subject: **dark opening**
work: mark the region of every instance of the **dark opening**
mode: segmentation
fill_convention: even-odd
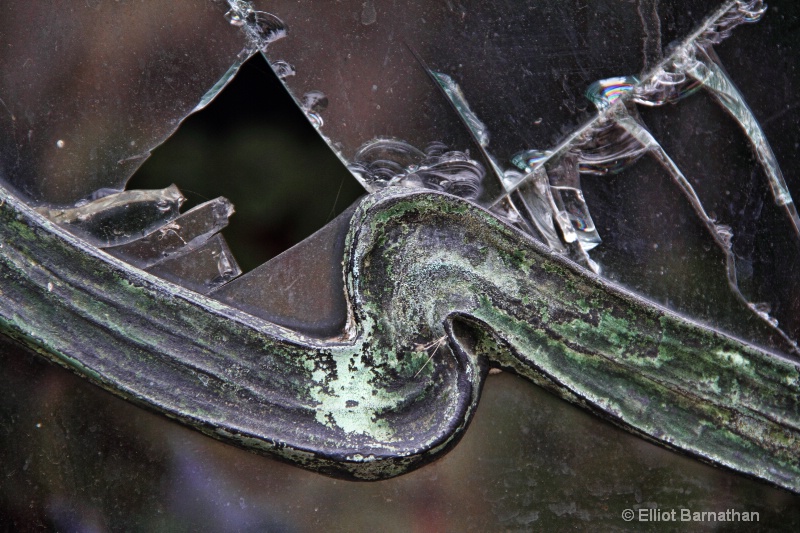
[[[312,127],[262,56],[256,55],[244,64],[236,76],[213,102],[201,111],[187,118],[174,135],[158,148],[130,180],[126,189],[164,188],[174,182],[187,198],[183,211],[217,196],[225,196],[234,204],[236,211],[223,233],[235,257],[244,271],[250,270],[299,242],[323,226],[365,192]]]

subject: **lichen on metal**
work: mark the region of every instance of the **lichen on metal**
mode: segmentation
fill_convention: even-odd
[[[569,261],[568,256],[594,268],[586,252],[600,243],[577,180],[578,173],[600,173],[597,165],[632,161],[649,151],[669,170],[728,259],[728,279],[735,293],[738,287],[729,229],[713,222],[686,180],[642,123],[633,106],[676,101],[697,86],[671,77],[677,74],[706,87],[743,128],[767,176],[773,194],[797,232],[798,217],[765,135],[709,48],[742,21],[754,22],[763,12],[762,1],[727,1],[647,76],[604,79],[589,90],[599,115],[552,150],[524,150],[514,160],[520,171],[505,172],[488,151],[489,135],[454,79],[446,74],[427,70],[468,126],[490,171],[465,150],[451,150],[438,141],[423,151],[397,139],[373,139],[359,149],[351,167],[372,193],[308,241],[337,269],[334,280],[315,279],[326,297],[342,298],[313,323],[298,318],[311,306],[305,299],[297,310],[288,295],[275,309],[258,308],[261,291],[244,303],[238,298],[275,272],[274,264],[231,281],[241,273],[220,234],[233,208],[225,199],[213,200],[179,216],[182,197],[175,187],[157,191],[118,191],[69,209],[35,208],[0,186],[0,330],[110,391],[225,441],[327,474],[366,480],[397,476],[432,461],[456,444],[476,411],[482,386],[492,368],[510,371],[649,440],[800,493],[800,367],[796,359],[759,348],[650,302]],[[247,51],[197,106],[203,107],[219,92],[247,55],[286,35],[286,27],[275,15],[255,10],[244,0],[229,0],[228,22],[246,32]],[[323,93],[307,92],[301,106],[317,128],[322,127]],[[622,152],[585,155],[614,127],[623,138]],[[501,197],[486,200],[483,179],[488,175],[504,181]],[[771,317],[737,291],[743,302],[771,325]],[[131,223],[123,229],[111,223],[120,211]],[[409,164],[385,158],[390,152]],[[279,261],[297,261],[287,252]]]
[[[476,205],[442,193],[389,188],[365,198],[352,215],[347,236],[343,274],[351,317],[349,336],[321,339],[290,331],[136,269],[75,238],[3,190],[1,216],[3,278],[0,311],[2,330],[122,397],[144,404],[210,435],[326,473],[362,479],[377,479],[395,476],[433,460],[456,443],[470,421],[490,367],[508,369],[651,440],[798,492],[800,488],[800,369],[796,362],[758,349],[661,308],[587,273]]]

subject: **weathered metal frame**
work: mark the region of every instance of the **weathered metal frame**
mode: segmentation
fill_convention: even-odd
[[[433,460],[454,445],[469,423],[490,366],[509,370],[647,439],[800,493],[800,367],[797,361],[765,351],[689,320],[619,288],[558,255],[474,204],[446,194],[390,188],[362,199],[351,220],[342,263],[349,317],[346,336],[323,341],[276,325],[143,272],[79,240],[0,187],[0,330],[110,391],[220,439],[324,473],[358,479],[381,479],[401,474]]]

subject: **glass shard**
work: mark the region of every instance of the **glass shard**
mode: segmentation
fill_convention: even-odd
[[[597,246],[601,241],[600,237],[596,230],[593,222],[581,188],[579,172],[580,162],[584,159],[567,154],[547,169],[547,174],[551,191],[558,212],[566,215],[565,223],[571,224],[570,235],[574,234],[576,239],[585,252]]]
[[[520,212],[515,205],[510,199],[505,199],[491,208],[491,212],[509,224],[534,236],[544,242],[544,237],[537,233],[537,230],[526,221],[522,216]]]
[[[164,190],[136,190],[113,193],[100,198],[80,203],[78,207],[63,209],[41,207],[36,209],[49,219],[98,247],[120,246],[129,243],[146,235],[172,221],[178,216],[180,207],[185,199],[176,186],[172,185]]]
[[[202,246],[207,240],[227,226],[229,217],[233,214],[233,206],[226,198],[217,198],[195,207],[149,234],[126,244],[106,248],[105,251],[142,269],[148,268],[174,255],[183,255],[188,251]]]
[[[56,9],[47,3],[3,2],[0,12],[0,179],[35,203],[69,206],[103,187],[120,190],[154,147],[162,143],[191,111],[214,96],[240,63],[253,49],[242,29],[227,24],[223,16],[226,5],[208,0],[156,0],[145,2],[80,2],[70,4],[69,9]]]
[[[543,168],[540,167],[533,171],[533,175],[526,178],[524,184],[515,190],[510,197],[512,204],[516,206],[522,216],[530,226],[534,227],[543,240],[551,249],[564,253],[569,243],[575,242],[576,237],[566,214],[558,208],[550,187],[546,173]]]
[[[145,270],[150,273],[202,294],[206,294],[230,281],[240,275],[241,271],[221,234],[216,234],[199,247],[188,250],[184,253],[172,256]]]
[[[785,209],[795,232],[800,236],[800,218],[776,157],[761,127],[741,94],[722,67],[719,59],[711,48],[703,48],[698,51],[695,57],[696,61],[687,72],[709,91],[742,128],[751,144],[755,153],[767,175],[772,194],[776,203]]]
[[[489,145],[489,134],[485,125],[470,108],[464,95],[460,87],[451,77],[446,74],[438,72],[430,72],[434,79],[439,85],[449,100],[454,106],[457,112],[462,118],[480,146],[485,147]]]
[[[259,267],[220,287],[212,292],[211,296],[239,309],[269,321],[309,335],[321,337],[334,337],[344,334],[348,309],[345,297],[342,269],[345,241],[355,207],[351,207],[310,237]]]
[[[740,289],[736,265],[736,258],[732,249],[732,242],[733,234],[730,227],[717,222],[708,215],[700,199],[689,181],[659,143],[655,139],[639,122],[631,117],[625,117],[619,116],[618,123],[623,127],[635,138],[648,148],[659,163],[667,170],[689,201],[699,218],[706,227],[717,245],[725,256],[725,260],[727,277],[731,290],[740,301],[771,326],[778,328],[778,322],[767,313],[768,306],[754,304],[750,298],[746,297]],[[786,333],[779,329],[779,331],[788,343],[797,344]]]
[[[476,200],[483,190],[483,179],[486,173],[482,165],[469,157],[467,153],[451,150],[442,143],[431,143],[424,152],[406,142],[392,139],[376,139],[362,146],[355,155],[354,161],[349,167],[351,171],[370,192],[392,185],[399,185],[409,187],[419,187],[446,192],[471,200]]]

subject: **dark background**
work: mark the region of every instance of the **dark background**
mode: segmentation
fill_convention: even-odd
[[[365,192],[316,132],[261,55],[255,55],[242,66],[239,72],[218,97],[202,110],[188,117],[173,136],[156,149],[127,185],[127,189],[163,188],[175,182],[187,198],[183,211],[201,202],[223,195],[233,202],[236,210],[224,235],[243,271],[250,270],[305,238],[328,222]]]

